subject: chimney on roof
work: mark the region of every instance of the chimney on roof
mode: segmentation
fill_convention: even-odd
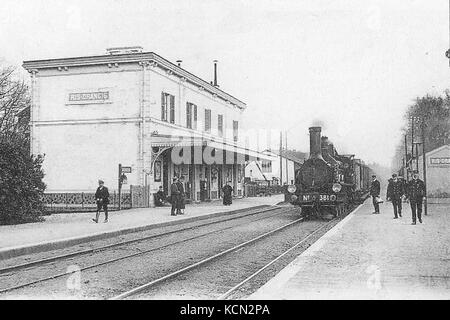
[[[181,67],[182,60],[178,60],[176,61],[179,68],[180,67]]]
[[[215,87],[219,87],[218,83],[217,82],[217,64],[218,60],[214,60],[213,63],[214,61],[214,80],[213,84]]]

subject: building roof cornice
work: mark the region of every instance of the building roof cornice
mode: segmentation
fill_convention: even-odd
[[[115,64],[116,63],[137,63],[145,61],[152,63],[156,66],[167,71],[197,86],[201,90],[205,90],[229,103],[230,103],[241,109],[246,109],[246,104],[245,103],[204,80],[152,52],[143,52],[141,53],[115,54],[92,56],[64,58],[38,60],[23,61],[23,68],[30,72],[33,70],[57,68],[66,67],[74,67]]]

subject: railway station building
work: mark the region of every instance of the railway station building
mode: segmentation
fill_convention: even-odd
[[[295,172],[299,169],[306,159],[308,157],[300,158],[294,155],[288,150],[281,150],[281,152],[277,152],[270,150],[265,150],[261,152],[269,158],[261,158],[248,161],[245,168],[245,176],[247,180],[257,183],[271,185],[289,185],[295,183]]]
[[[152,52],[143,52],[142,47],[110,48],[105,55],[29,61],[24,61],[23,66],[31,75],[32,105],[30,115],[31,154],[46,154],[43,166],[48,193],[79,193],[95,191],[98,179],[102,179],[111,191],[118,190],[118,164],[127,168],[125,191],[127,185],[142,186],[149,197],[146,205],[152,205],[154,194],[161,185],[169,196],[172,177],[184,177],[186,196],[191,201],[206,201],[220,198],[220,188],[228,180],[234,190],[234,196],[243,196],[244,169],[245,162],[265,156],[245,146],[241,136],[242,126],[242,114],[247,107],[245,103],[220,89],[215,78],[214,82],[205,81],[175,64]]]

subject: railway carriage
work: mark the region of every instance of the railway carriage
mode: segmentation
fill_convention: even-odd
[[[321,127],[309,127],[310,137],[310,156],[296,173],[295,184],[287,187],[286,194],[287,199],[293,204],[302,208],[302,214],[306,216],[312,216],[328,218],[340,215],[349,209],[352,204],[359,203],[363,201],[368,196],[370,168],[353,155],[340,155],[334,147],[327,137],[321,137]]]

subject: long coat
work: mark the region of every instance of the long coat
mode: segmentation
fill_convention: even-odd
[[[96,191],[95,196],[96,200],[98,203],[109,204],[109,195],[108,188],[103,186],[102,188],[98,187]],[[100,199],[100,201],[98,200],[96,199]]]
[[[171,186],[171,194],[170,201],[172,204],[176,204],[178,203],[178,199],[180,192],[178,188],[178,187],[177,183],[172,183]]]
[[[408,182],[407,191],[407,197],[411,200],[416,200],[420,199],[426,195],[424,182],[422,180],[418,179],[416,180],[412,179],[412,180]]]
[[[226,185],[222,188],[223,194],[223,203],[224,205],[228,205],[232,203],[232,194],[233,188],[231,186],[227,185]]]
[[[375,197],[380,195],[380,182],[377,180],[373,181],[372,182],[370,188],[370,195]]]
[[[404,183],[400,180],[395,181],[392,179],[390,179],[389,182],[387,189],[387,193],[386,197],[389,198],[394,199],[398,199],[402,197],[405,193],[404,187]]]
[[[178,200],[178,205],[179,209],[185,209],[185,199],[184,184],[178,180],[177,185],[179,191]]]

